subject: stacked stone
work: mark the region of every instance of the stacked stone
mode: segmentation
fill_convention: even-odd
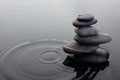
[[[64,45],[63,48],[64,51],[69,54],[72,54],[72,56],[71,56],[74,60],[82,62],[93,63],[99,63],[106,62],[109,57],[109,55],[108,51],[104,49],[99,47],[100,44],[106,43],[111,41],[111,37],[107,34],[103,33],[99,33],[98,29],[94,26],[91,26],[96,23],[97,23],[97,20],[95,19],[93,15],[87,14],[83,14],[85,15],[78,15],[77,19],[74,21],[73,22],[73,27],[74,25],[76,29],[75,30],[75,31],[77,35],[74,36],[74,40],[76,41],[69,44]]]

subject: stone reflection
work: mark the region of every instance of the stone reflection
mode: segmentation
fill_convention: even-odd
[[[69,56],[67,56],[67,57],[63,63],[65,65],[71,67],[73,67],[75,72],[77,73],[76,76],[71,80],[93,80],[99,72],[100,71],[105,69],[105,68],[109,66],[109,62],[107,61],[102,63],[96,64],[88,63],[80,62],[76,61]]]

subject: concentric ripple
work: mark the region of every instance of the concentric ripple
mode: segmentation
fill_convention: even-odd
[[[38,56],[38,60],[44,63],[54,63],[59,61],[62,60],[62,55],[60,51],[58,50],[51,49],[47,49],[42,51],[41,51],[39,55]]]
[[[86,78],[85,80],[87,80],[91,78],[93,78],[96,76],[94,76],[97,68],[95,68],[91,66],[83,66],[86,64],[73,64],[76,62],[71,62],[73,61],[69,60],[68,55],[64,52],[62,47],[63,47],[64,44],[68,44],[69,41],[70,43],[72,39],[66,37],[54,36],[40,36],[42,37],[31,38],[23,40],[17,42],[12,44],[3,50],[0,54],[0,80],[78,80]],[[107,71],[105,71],[101,77],[103,77]],[[103,67],[102,69],[98,67],[99,70],[103,70]],[[99,77],[95,77],[98,79],[94,79],[97,80],[99,79]],[[94,72],[92,72],[89,70],[90,69]],[[102,79],[100,77],[100,80],[104,80]],[[90,74],[89,75],[89,76],[86,75]],[[98,76],[100,76],[99,73]]]
[[[60,80],[65,77],[70,78],[71,76],[75,76],[75,73],[74,73],[72,68],[65,66],[62,63],[66,57],[67,56],[64,52],[62,48],[63,45],[66,44],[66,40],[65,42],[62,38],[57,39],[59,40],[52,38],[54,37],[48,37],[46,38],[36,38],[32,39],[24,40],[18,43],[13,46],[13,45],[8,48],[2,52],[0,62],[0,69],[1,73],[5,75],[6,80]]]

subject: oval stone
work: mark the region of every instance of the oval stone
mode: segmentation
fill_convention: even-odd
[[[94,19],[94,16],[90,14],[86,14],[82,15],[78,15],[77,20],[82,21],[90,21]]]
[[[80,28],[78,27],[86,27],[94,24],[98,22],[97,21],[95,18],[91,21],[86,22],[82,21],[79,21],[77,20],[73,21],[72,25],[73,23],[73,26]]]
[[[95,36],[83,37],[81,37],[77,35],[74,37],[74,41],[75,40],[80,44],[86,44],[93,45],[106,43],[111,41],[112,40],[110,36],[108,34],[102,33]]]
[[[86,27],[76,28],[75,31],[77,34],[78,35],[81,37],[93,36],[97,35],[99,31],[98,30],[97,28],[92,26],[90,26]]]
[[[102,48],[98,48],[97,50],[96,48],[96,51],[90,54],[78,54],[80,55],[76,54],[78,55],[73,55],[72,58],[78,62],[91,63],[97,63],[95,64],[100,63],[102,63],[107,61],[109,57],[109,55],[108,51]]]
[[[69,44],[67,44],[63,46],[63,49],[66,53],[71,54],[79,54],[86,53],[90,53],[94,51],[98,48],[98,45],[82,45],[75,42]]]

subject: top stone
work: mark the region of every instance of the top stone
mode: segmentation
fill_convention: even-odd
[[[78,15],[77,20],[80,21],[90,21],[94,19],[94,16],[90,14],[86,14],[82,15]]]

